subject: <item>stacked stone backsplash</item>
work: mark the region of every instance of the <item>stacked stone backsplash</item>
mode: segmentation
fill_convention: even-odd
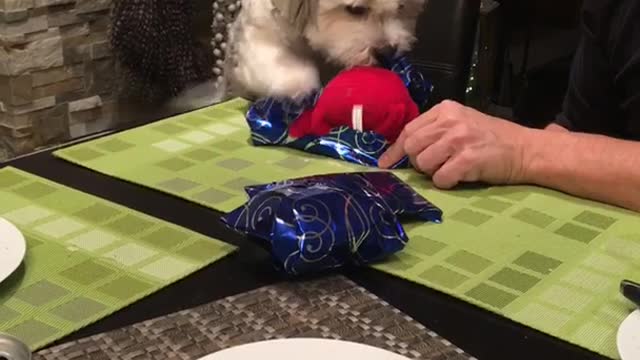
[[[115,65],[110,53],[108,38],[110,0],[0,0],[0,160],[29,152],[45,146],[99,131],[111,126],[115,120],[116,82]]]

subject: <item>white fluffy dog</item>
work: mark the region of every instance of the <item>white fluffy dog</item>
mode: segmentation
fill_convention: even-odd
[[[341,69],[359,65],[374,65],[378,55],[409,51],[414,41],[415,26],[427,0],[242,0],[241,9],[235,21],[230,25],[223,74],[223,81],[216,86],[208,84],[198,86],[186,92],[177,102],[193,103],[196,98],[212,103],[231,97],[240,96],[252,99],[265,96],[295,98],[300,98],[321,85],[320,67],[324,64],[331,64]]]

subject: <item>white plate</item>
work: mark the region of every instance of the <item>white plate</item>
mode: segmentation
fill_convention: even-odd
[[[353,360],[357,359],[376,360],[410,360],[400,355],[370,346],[348,342],[334,340],[316,339],[286,339],[284,340],[276,340],[261,342],[230,348],[210,355],[200,359],[201,360],[321,360]]]
[[[8,278],[20,265],[25,257],[26,249],[26,245],[25,240],[21,232],[13,225],[0,217],[0,282],[1,282]]]
[[[619,328],[617,336],[617,345],[619,354],[622,360],[636,360],[640,359],[640,310],[636,310],[627,317],[622,323]]]

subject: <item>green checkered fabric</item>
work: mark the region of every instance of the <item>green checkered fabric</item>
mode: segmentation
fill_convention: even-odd
[[[607,356],[616,358],[615,333],[620,323],[633,308],[618,292],[619,281],[625,278],[640,280],[640,217],[632,213],[536,187],[502,187],[449,191],[438,191],[421,175],[411,170],[398,170],[396,174],[445,211],[445,224],[407,224],[411,241],[406,251],[376,268],[423,285],[437,289],[523,324]],[[59,151],[57,156],[96,171],[162,191],[218,210],[229,211],[246,202],[243,186],[316,174],[362,171],[361,167],[288,149],[253,147],[249,142],[249,133],[244,118],[247,103],[240,99]]]
[[[194,272],[232,252],[234,247],[165,222],[12,168],[5,168],[0,171],[0,216],[15,224],[25,235],[28,247],[24,263],[18,271],[0,285],[0,332],[10,334],[21,339],[33,349],[39,349],[136,301]]]
[[[161,121],[151,125],[123,132],[119,134],[58,151],[55,155],[67,160],[90,168],[99,172],[159,190],[217,210],[230,211],[247,201],[243,186],[289,178],[293,176],[310,175],[318,173],[350,171],[353,167],[346,163],[335,161],[328,162],[324,157],[301,156],[298,152],[277,148],[265,148],[257,149],[249,145],[249,134],[243,114],[249,103],[239,99],[217,106]]]
[[[445,210],[445,222],[440,225],[410,224],[407,228],[411,240],[405,251],[384,264],[376,265],[378,269],[439,290],[533,328],[609,357],[617,359],[616,334],[618,326],[635,307],[617,291],[622,279],[640,279],[640,218],[636,214],[577,199],[551,191],[532,187],[498,187],[480,190],[442,192],[433,190],[428,182],[417,179],[415,174],[402,173],[405,179]]]

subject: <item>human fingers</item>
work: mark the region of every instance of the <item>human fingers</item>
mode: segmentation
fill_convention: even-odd
[[[412,162],[414,166],[420,171],[430,176],[431,176],[447,162],[454,153],[454,149],[446,139],[442,139],[436,142],[425,149],[416,156]]]
[[[476,165],[474,162],[474,157],[467,152],[463,152],[452,156],[433,174],[432,179],[435,186],[442,189],[450,189],[462,182],[466,182],[477,181],[477,174],[475,174],[474,166]]]
[[[416,131],[412,133],[409,133],[404,141],[404,150],[406,154],[413,157],[417,157],[421,153],[429,147],[433,145],[441,139],[447,134],[448,128],[445,126],[441,126],[440,123],[434,122],[426,125],[420,128]]]
[[[405,148],[407,139],[419,129],[436,120],[439,109],[437,105],[430,110],[421,115],[405,126],[395,143],[390,146],[387,150],[380,158],[378,162],[379,168],[388,169],[399,161],[405,156],[407,155]]]

